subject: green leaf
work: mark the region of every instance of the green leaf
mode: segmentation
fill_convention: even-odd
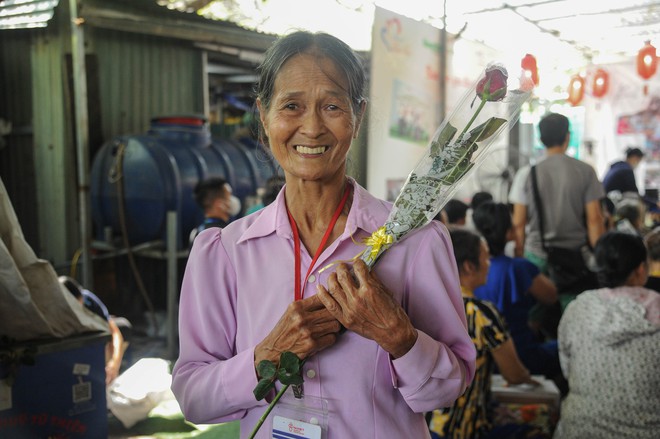
[[[258,401],[264,398],[274,386],[274,380],[270,379],[262,378],[258,383],[256,387],[254,388],[253,393],[255,397]]]
[[[293,374],[298,374],[300,370],[301,364],[301,360],[293,353],[289,351],[286,351],[281,354],[280,359],[280,368],[285,369],[288,373]]]
[[[285,385],[301,385],[304,381],[301,375],[297,373],[292,373],[283,368],[279,368],[278,378],[281,383]]]
[[[443,184],[448,185],[453,184],[464,175],[475,165],[468,160],[464,160],[451,171],[449,175],[442,179]]]
[[[280,355],[279,368],[272,362],[268,360],[262,360],[257,367],[257,372],[261,379],[258,383],[253,392],[257,400],[263,399],[274,386],[274,382],[278,379],[284,385],[297,385],[303,383],[303,379],[300,373],[304,361],[300,360],[293,352],[285,351]]]
[[[272,362],[268,360],[262,360],[257,367],[257,372],[259,376],[265,379],[272,381],[276,374],[277,370],[276,365]]]
[[[452,124],[447,123],[438,136],[437,140],[432,142],[430,155],[432,157],[440,153],[449,143],[457,131],[457,129],[451,125]]]
[[[470,133],[471,137],[470,140],[474,143],[484,140],[490,137],[496,133],[501,126],[507,122],[505,119],[495,117],[491,117],[490,119],[471,130]]]

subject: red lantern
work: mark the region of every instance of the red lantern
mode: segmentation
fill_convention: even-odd
[[[568,101],[571,105],[576,106],[580,103],[583,98],[584,94],[585,83],[584,78],[578,75],[574,75],[571,79],[568,90]]]
[[[599,69],[594,73],[592,92],[593,90],[593,96],[599,98],[603,97],[607,93],[609,84],[609,76],[607,72],[603,69]]]
[[[537,65],[536,58],[530,54],[526,54],[523,58],[521,62],[521,66],[524,70],[526,75],[531,78],[535,86],[538,86],[539,82],[538,70]]]
[[[645,80],[647,80],[655,74],[658,64],[658,59],[656,55],[656,48],[648,41],[646,41],[644,47],[638,52],[637,59],[637,70],[639,75]],[[644,95],[648,95],[648,84],[644,84]]]
[[[638,52],[637,59],[637,69],[638,73],[643,79],[647,80],[652,77],[655,73],[657,69],[658,65],[658,59],[656,55],[656,48],[649,42],[651,41],[646,41],[644,47]]]

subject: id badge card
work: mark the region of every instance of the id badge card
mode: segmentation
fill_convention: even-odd
[[[326,439],[328,428],[328,403],[326,399],[306,395],[300,398],[295,397],[291,388],[287,391],[278,402],[273,410],[271,436],[274,439]]]

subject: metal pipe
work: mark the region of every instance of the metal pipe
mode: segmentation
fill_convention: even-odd
[[[166,220],[167,232],[167,240],[166,244],[167,252],[167,320],[166,324],[167,338],[167,349],[169,359],[176,360],[177,324],[178,307],[177,296],[178,275],[177,258],[177,245],[178,241],[177,228],[177,211],[168,211]]]
[[[201,79],[202,85],[202,95],[203,113],[206,118],[210,120],[210,107],[209,84],[209,71],[208,52],[204,50],[201,55],[202,73]]]
[[[94,289],[90,254],[91,234],[91,215],[89,207],[89,158],[88,107],[84,39],[83,22],[78,15],[78,0],[69,0],[71,32],[71,47],[72,55],[76,142],[77,160],[77,182],[80,231],[82,271],[82,283],[87,288]]]
[[[447,80],[446,76],[447,72],[447,32],[446,28],[447,24],[446,7],[446,0],[443,0],[443,25],[440,36],[440,51],[439,55],[440,59],[440,72],[439,76],[440,80],[440,115],[438,124],[444,120],[446,111],[446,84]]]

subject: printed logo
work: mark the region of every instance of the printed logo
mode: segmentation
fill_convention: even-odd
[[[403,28],[400,20],[397,17],[387,20],[381,28],[380,35],[381,40],[389,52],[404,54],[408,55],[410,51],[402,37]]]

